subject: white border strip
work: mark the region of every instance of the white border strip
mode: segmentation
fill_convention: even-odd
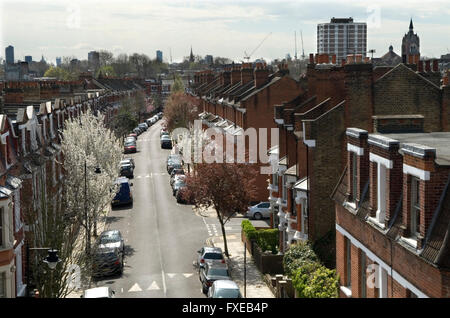
[[[406,174],[412,175],[422,180],[426,181],[430,180],[430,172],[405,164],[403,164],[403,173]]]
[[[347,143],[347,151],[355,153],[359,156],[363,156],[364,154],[364,148],[361,148],[349,143]]]
[[[350,239],[351,243],[360,249],[364,251],[367,256],[373,261],[385,269],[389,276],[391,273],[391,267],[383,261],[350,234],[346,230],[336,223],[336,230],[349,239]],[[422,292],[394,270],[392,270],[392,278],[394,279],[404,287],[410,290],[420,298],[430,298]]]
[[[393,168],[393,161],[382,157],[377,155],[373,153],[370,153],[369,158],[371,162],[375,162],[379,164],[384,165],[386,168],[391,169]]]

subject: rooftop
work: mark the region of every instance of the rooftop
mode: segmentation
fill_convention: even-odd
[[[426,146],[426,148],[432,148],[436,149],[436,158],[435,162],[439,165],[446,166],[450,166],[450,132],[434,132],[430,133],[409,133],[387,134],[382,135],[400,142],[400,149],[404,143]]]

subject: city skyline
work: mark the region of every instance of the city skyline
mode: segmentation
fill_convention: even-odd
[[[25,55],[42,56],[54,64],[57,56],[73,56],[85,60],[89,51],[109,50],[116,56],[121,53],[144,53],[153,59],[155,50],[165,51],[164,60],[169,61],[170,52],[175,63],[189,55],[191,44],[195,55],[209,55],[227,57],[237,62],[244,59],[245,52],[251,53],[267,37],[263,44],[256,50],[251,59],[264,58],[268,60],[285,57],[287,53],[295,55],[294,32],[297,32],[297,56],[301,56],[302,48],[300,34],[302,30],[305,55],[316,52],[317,24],[329,22],[332,17],[341,18],[353,17],[354,22],[367,22],[367,50],[376,49],[375,56],[383,56],[392,43],[395,52],[400,54],[402,37],[407,33],[410,19],[414,21],[415,30],[421,38],[421,56],[438,58],[449,51],[446,43],[450,43],[450,23],[446,19],[450,13],[450,4],[440,1],[430,1],[426,7],[419,1],[398,4],[379,0],[376,5],[369,1],[286,1],[229,1],[225,3],[217,1],[181,1],[171,0],[163,3],[137,0],[126,4],[115,1],[106,2],[102,0],[80,1],[75,4],[68,1],[39,0],[31,2],[26,0],[18,1],[3,0],[0,7],[2,19],[0,40],[3,48],[11,44],[15,49],[15,58],[23,60]]]

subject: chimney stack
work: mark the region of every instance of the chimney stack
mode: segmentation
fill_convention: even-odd
[[[238,83],[241,80],[240,67],[239,65],[233,65],[231,73],[231,84],[234,85]]]
[[[261,63],[257,63],[255,68],[254,71],[254,78],[255,86],[257,89],[261,87],[267,83],[269,75],[269,72],[267,68]]]
[[[424,71],[424,64],[423,60],[420,60],[418,64],[418,69],[419,73],[423,73]]]
[[[433,62],[433,66],[432,68],[433,72],[439,72],[439,61],[438,59],[434,59]]]
[[[252,64],[250,63],[243,63],[241,69],[241,79],[242,85],[246,84],[252,81],[253,79],[253,75]]]
[[[314,54],[312,53],[310,53],[309,58],[309,64],[315,64],[314,61]]]
[[[431,62],[430,60],[426,60],[425,63],[425,70],[427,73],[431,72]]]

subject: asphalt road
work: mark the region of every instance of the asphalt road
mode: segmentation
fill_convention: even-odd
[[[138,137],[137,146],[138,150],[136,154],[126,155],[134,159],[136,167],[134,173],[132,191],[134,199],[133,205],[119,208],[114,208],[108,217],[107,228],[120,230],[125,240],[125,265],[123,275],[103,278],[94,282],[94,286],[110,286],[115,292],[115,297],[124,298],[188,298],[205,297],[202,293],[197,271],[193,265],[198,249],[205,244],[206,239],[211,236],[221,235],[220,226],[216,218],[199,216],[194,213],[191,206],[178,204],[173,196],[169,181],[169,176],[166,170],[166,159],[171,150],[160,149],[159,134],[161,126],[159,121]],[[236,218],[229,221],[226,227],[228,234],[240,233],[241,218]]]

